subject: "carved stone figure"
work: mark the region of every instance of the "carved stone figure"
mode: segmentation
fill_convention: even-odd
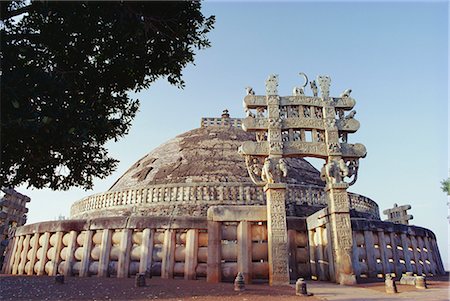
[[[261,178],[264,182],[269,183],[274,183],[274,178],[272,172],[273,169],[272,164],[271,158],[267,157],[268,158],[265,158],[264,164],[262,169]]]
[[[246,91],[247,95],[255,95],[255,93],[252,87],[246,87]]]
[[[347,162],[348,171],[348,175],[347,175],[349,178],[353,176],[352,182],[348,183],[350,186],[354,184],[356,182],[358,174],[359,164],[359,160],[357,159],[352,159]]]
[[[265,116],[265,108],[263,107],[258,107],[256,110],[256,117],[260,118],[264,118]]]
[[[255,114],[254,114],[249,110],[251,109],[245,108],[245,112],[247,117],[255,118]]]
[[[315,80],[314,80],[310,82],[310,86],[313,93],[313,96],[317,97],[318,95],[318,88]]]
[[[302,87],[294,87],[293,90],[293,96],[298,96],[306,94],[304,92],[304,88]]]
[[[298,106],[289,106],[288,109],[288,117],[293,118],[298,118],[299,116]]]
[[[348,98],[350,95],[352,91],[351,89],[347,89],[343,91],[340,95],[341,98]]]
[[[278,93],[277,86],[278,88],[278,75],[273,74],[271,75],[270,75],[266,81],[266,94],[269,95],[277,95]]]
[[[267,133],[263,131],[259,131],[257,132],[256,133],[256,141],[259,142],[266,141],[267,139],[266,134]]]
[[[326,75],[322,75],[324,76],[318,76],[317,80],[321,89],[321,93],[323,98],[328,98],[329,96],[329,90],[331,82],[331,78],[328,76]]]
[[[282,177],[287,177],[288,170],[288,166],[286,160],[284,158],[280,158],[277,165],[278,168],[281,172]]]
[[[337,160],[335,159],[331,161],[324,165],[321,171],[321,178],[328,183],[342,183],[344,177],[348,176],[349,170],[343,159]]]
[[[348,115],[343,118],[345,119],[349,119],[354,118],[355,114],[356,116],[356,111],[354,110],[352,110]]]

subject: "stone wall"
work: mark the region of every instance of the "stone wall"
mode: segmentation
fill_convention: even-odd
[[[194,217],[173,218],[169,217],[113,217],[88,220],[70,220],[38,223],[18,228],[8,251],[2,273],[21,275],[54,275],[58,273],[73,276],[103,276],[128,277],[139,272],[167,278],[182,277],[189,279],[207,277],[209,281],[232,281],[239,269],[245,272],[248,281],[268,281],[267,219],[264,206],[221,206],[212,208],[220,213],[198,218]],[[423,228],[362,219],[352,219],[354,246],[354,268],[358,278],[375,278],[387,273],[399,274],[409,271],[417,274],[436,275],[445,274],[434,234]],[[291,281],[301,277],[330,281],[329,270],[332,266],[328,250],[330,246],[326,228],[320,225],[308,233],[305,218],[287,217],[290,275]],[[237,219],[235,210],[242,210]],[[227,207],[233,210],[223,211]]]
[[[220,205],[265,205],[265,194],[262,187],[258,187],[251,183],[193,183],[154,185],[143,188],[118,191],[112,191],[94,195],[84,198],[74,203],[71,208],[71,218],[91,218],[109,216],[127,216],[131,215],[142,216],[168,216],[205,216],[209,207]],[[327,205],[324,192],[322,187],[310,185],[299,185],[289,184],[287,192],[287,214],[291,216],[307,216]],[[349,193],[352,216],[380,220],[378,206],[372,199],[353,193]]]

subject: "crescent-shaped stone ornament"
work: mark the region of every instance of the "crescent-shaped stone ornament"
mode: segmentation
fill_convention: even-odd
[[[303,77],[305,81],[305,83],[301,86],[304,88],[307,86],[308,82],[308,78],[306,74],[302,72],[300,72],[299,75]]]

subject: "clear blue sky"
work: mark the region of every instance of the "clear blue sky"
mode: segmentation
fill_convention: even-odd
[[[429,1],[425,2],[386,2],[376,3],[354,2],[285,2],[281,3],[261,2],[208,2],[203,5],[204,15],[215,14],[217,19],[216,27],[210,36],[213,47],[197,54],[195,66],[189,66],[184,73],[187,88],[179,90],[162,80],[154,84],[150,89],[139,94],[142,106],[129,135],[116,143],[108,143],[112,155],[121,161],[117,171],[107,179],[97,181],[93,191],[74,189],[66,192],[38,191],[22,187],[17,190],[33,198],[29,208],[29,223],[54,219],[60,214],[68,216],[71,203],[85,196],[107,190],[128,167],[149,151],[176,135],[199,126],[201,117],[218,117],[223,109],[229,109],[232,117],[243,117],[242,102],[246,86],[251,86],[259,93],[264,94],[264,81],[270,73],[280,74],[279,94],[290,95],[293,86],[301,84],[300,72],[305,72],[310,78],[322,74],[330,75],[332,79],[331,94],[336,95],[350,87],[356,100],[357,119],[361,122],[361,129],[350,137],[350,142],[364,143],[369,155],[360,162],[359,180],[350,190],[372,198],[379,204],[381,211],[395,204],[412,204],[413,224],[427,227],[436,233],[443,258],[447,266],[449,249],[447,196],[440,190],[440,181],[448,176],[448,1]]]

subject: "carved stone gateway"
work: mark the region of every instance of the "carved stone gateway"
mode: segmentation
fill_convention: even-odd
[[[289,171],[284,157],[314,157],[326,160],[321,172],[321,177],[327,184],[325,189],[327,197],[333,261],[335,274],[332,278],[342,284],[354,284],[356,280],[352,265],[352,248],[353,244],[349,208],[349,197],[346,189],[356,181],[360,158],[366,157],[366,150],[363,144],[348,144],[348,134],[356,132],[359,127],[359,122],[353,118],[357,112],[352,110],[356,101],[350,97],[351,90],[347,89],[338,97],[329,97],[329,89],[331,81],[330,76],[318,76],[317,80],[321,93],[319,98],[316,81],[309,82],[314,96],[306,96],[304,89],[308,82],[306,75],[302,73],[306,81],[302,88],[294,87],[293,96],[279,97],[278,92],[278,75],[271,75],[266,82],[266,96],[255,95],[253,88],[247,88],[247,95],[244,99],[244,108],[248,116],[243,121],[242,126],[245,131],[256,132],[256,142],[247,141],[238,150],[246,159],[247,168],[252,179],[258,185],[264,185],[267,196],[267,207],[269,258],[269,281],[271,285],[289,284],[288,256],[286,246],[287,238],[285,206],[286,200],[286,186],[284,179]],[[343,182],[346,177],[352,178],[350,183]],[[345,111],[351,111],[346,116]]]

